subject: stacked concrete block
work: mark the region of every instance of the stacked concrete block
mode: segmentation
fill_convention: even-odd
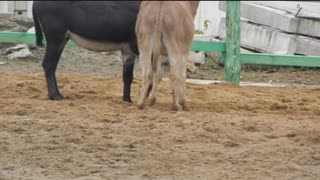
[[[320,9],[320,7],[318,2],[314,1],[313,2],[311,1],[251,1],[252,3],[261,5],[265,6],[284,11],[288,12],[290,14],[303,18],[320,19],[320,13],[319,15]]]
[[[320,41],[316,38],[320,38],[320,21],[318,18],[320,14],[314,18],[308,17],[308,19],[297,16],[298,12],[296,12],[292,9],[287,11],[279,8],[273,8],[270,4],[267,6],[261,3],[251,2],[247,2],[241,1],[241,11],[241,46],[247,48],[260,52],[280,54],[294,54],[315,55],[320,56]],[[223,38],[225,38],[226,27],[225,26],[225,18],[222,18],[219,28],[219,35]],[[220,1],[219,7],[221,11],[226,11],[226,2]],[[313,15],[305,10],[304,15],[308,14],[309,16]],[[320,8],[320,4],[318,3],[319,8]]]
[[[240,8],[241,17],[248,19],[256,23],[268,26],[273,27],[286,32],[293,33],[310,36],[320,37],[320,21],[311,19],[301,18],[292,14],[293,12],[290,13],[286,11],[277,9],[270,7],[265,6],[261,4],[256,4],[252,2],[246,2],[242,1],[241,4],[241,10]],[[226,1],[220,1],[219,6],[219,10],[226,11]],[[296,13],[298,13],[298,9],[297,11]],[[318,5],[320,6],[319,2]]]
[[[266,53],[289,54],[294,54],[296,49],[296,40],[295,36],[283,33],[281,31],[272,29],[266,26],[260,26],[241,19],[241,33],[240,38],[241,42],[240,43],[242,47],[256,51]],[[222,18],[220,22],[219,31],[219,36],[224,40],[226,36],[226,31],[225,18]]]
[[[240,8],[240,14],[242,18],[245,18],[254,22],[258,24],[260,24],[272,27],[276,27],[281,30],[289,32],[295,32],[297,28],[298,21],[291,15],[285,12],[267,7],[250,3],[251,2],[243,2],[242,0]],[[226,2],[224,1],[220,1],[219,5],[219,9],[223,11],[226,11]]]
[[[314,38],[303,36],[298,36],[297,39],[297,48],[295,53],[298,54],[308,55],[315,56],[320,56],[320,40]]]

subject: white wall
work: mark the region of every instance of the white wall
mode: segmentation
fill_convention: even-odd
[[[6,13],[13,14],[14,8],[14,3],[16,2],[12,1],[0,1],[0,13]],[[27,13],[28,17],[32,17],[32,5],[33,1],[27,1],[28,3],[27,2],[28,6],[28,11]]]
[[[8,1],[0,1],[0,13],[8,13]]]
[[[225,13],[224,12],[219,10],[219,1],[201,1],[199,5],[198,12],[195,18],[195,25],[196,29],[203,30],[203,24],[206,19],[210,21],[212,21],[211,22],[208,27],[208,30],[204,33],[207,34],[212,34],[216,35],[218,34],[218,30],[221,17],[225,17]]]
[[[27,15],[28,17],[32,17],[32,7],[33,1],[28,1],[28,10]]]

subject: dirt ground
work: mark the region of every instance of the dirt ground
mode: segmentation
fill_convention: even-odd
[[[158,93],[158,101],[155,106],[142,110],[137,110],[136,103],[140,88],[139,65],[136,66],[132,96],[134,104],[129,104],[122,102],[121,60],[116,53],[100,54],[72,47],[67,47],[58,68],[57,79],[60,91],[66,98],[61,101],[51,101],[47,99],[47,92],[41,64],[42,50],[34,53],[40,58],[36,59],[10,61],[2,57],[0,61],[5,63],[0,66],[0,157],[0,180],[38,180],[52,179],[56,180],[67,179],[79,180],[114,179],[262,179],[320,179],[320,88],[296,87],[276,88],[240,87],[224,83],[208,85],[187,84],[187,95],[191,110],[187,112],[175,112],[170,110],[171,100],[171,92],[168,81],[162,81]],[[277,82],[319,85],[319,71],[294,71],[287,72],[259,72],[249,71],[242,74],[243,80],[261,82]],[[210,78],[220,80],[224,72],[216,70],[203,75],[205,70],[201,69],[197,73]]]

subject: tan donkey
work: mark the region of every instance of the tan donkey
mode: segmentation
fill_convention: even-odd
[[[170,80],[173,93],[173,104],[172,108],[175,110],[189,110],[188,106],[186,102],[185,93],[186,68],[189,55],[189,49],[194,36],[194,18],[198,9],[199,1],[142,1],[138,15],[136,25],[136,32],[141,63],[143,80],[141,92],[138,102],[138,108],[142,109],[145,105],[145,102],[150,92],[151,101],[150,105],[154,104],[156,100],[155,94],[157,85],[161,80],[160,60],[160,56],[168,56],[170,67]]]

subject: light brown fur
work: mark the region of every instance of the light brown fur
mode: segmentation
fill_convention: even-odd
[[[189,55],[189,50],[194,34],[194,18],[196,14],[199,2],[200,1],[144,1],[141,5],[136,24],[136,31],[140,55],[140,59],[142,70],[143,82],[140,97],[138,101],[138,107],[143,108],[148,95],[150,85],[152,85],[150,96],[151,96],[151,106],[156,101],[155,94],[157,86],[161,79],[160,61],[158,57],[165,55],[169,56],[170,72],[170,77],[173,93],[173,109],[178,111],[181,107],[186,111],[188,108],[185,96],[186,67]]]

